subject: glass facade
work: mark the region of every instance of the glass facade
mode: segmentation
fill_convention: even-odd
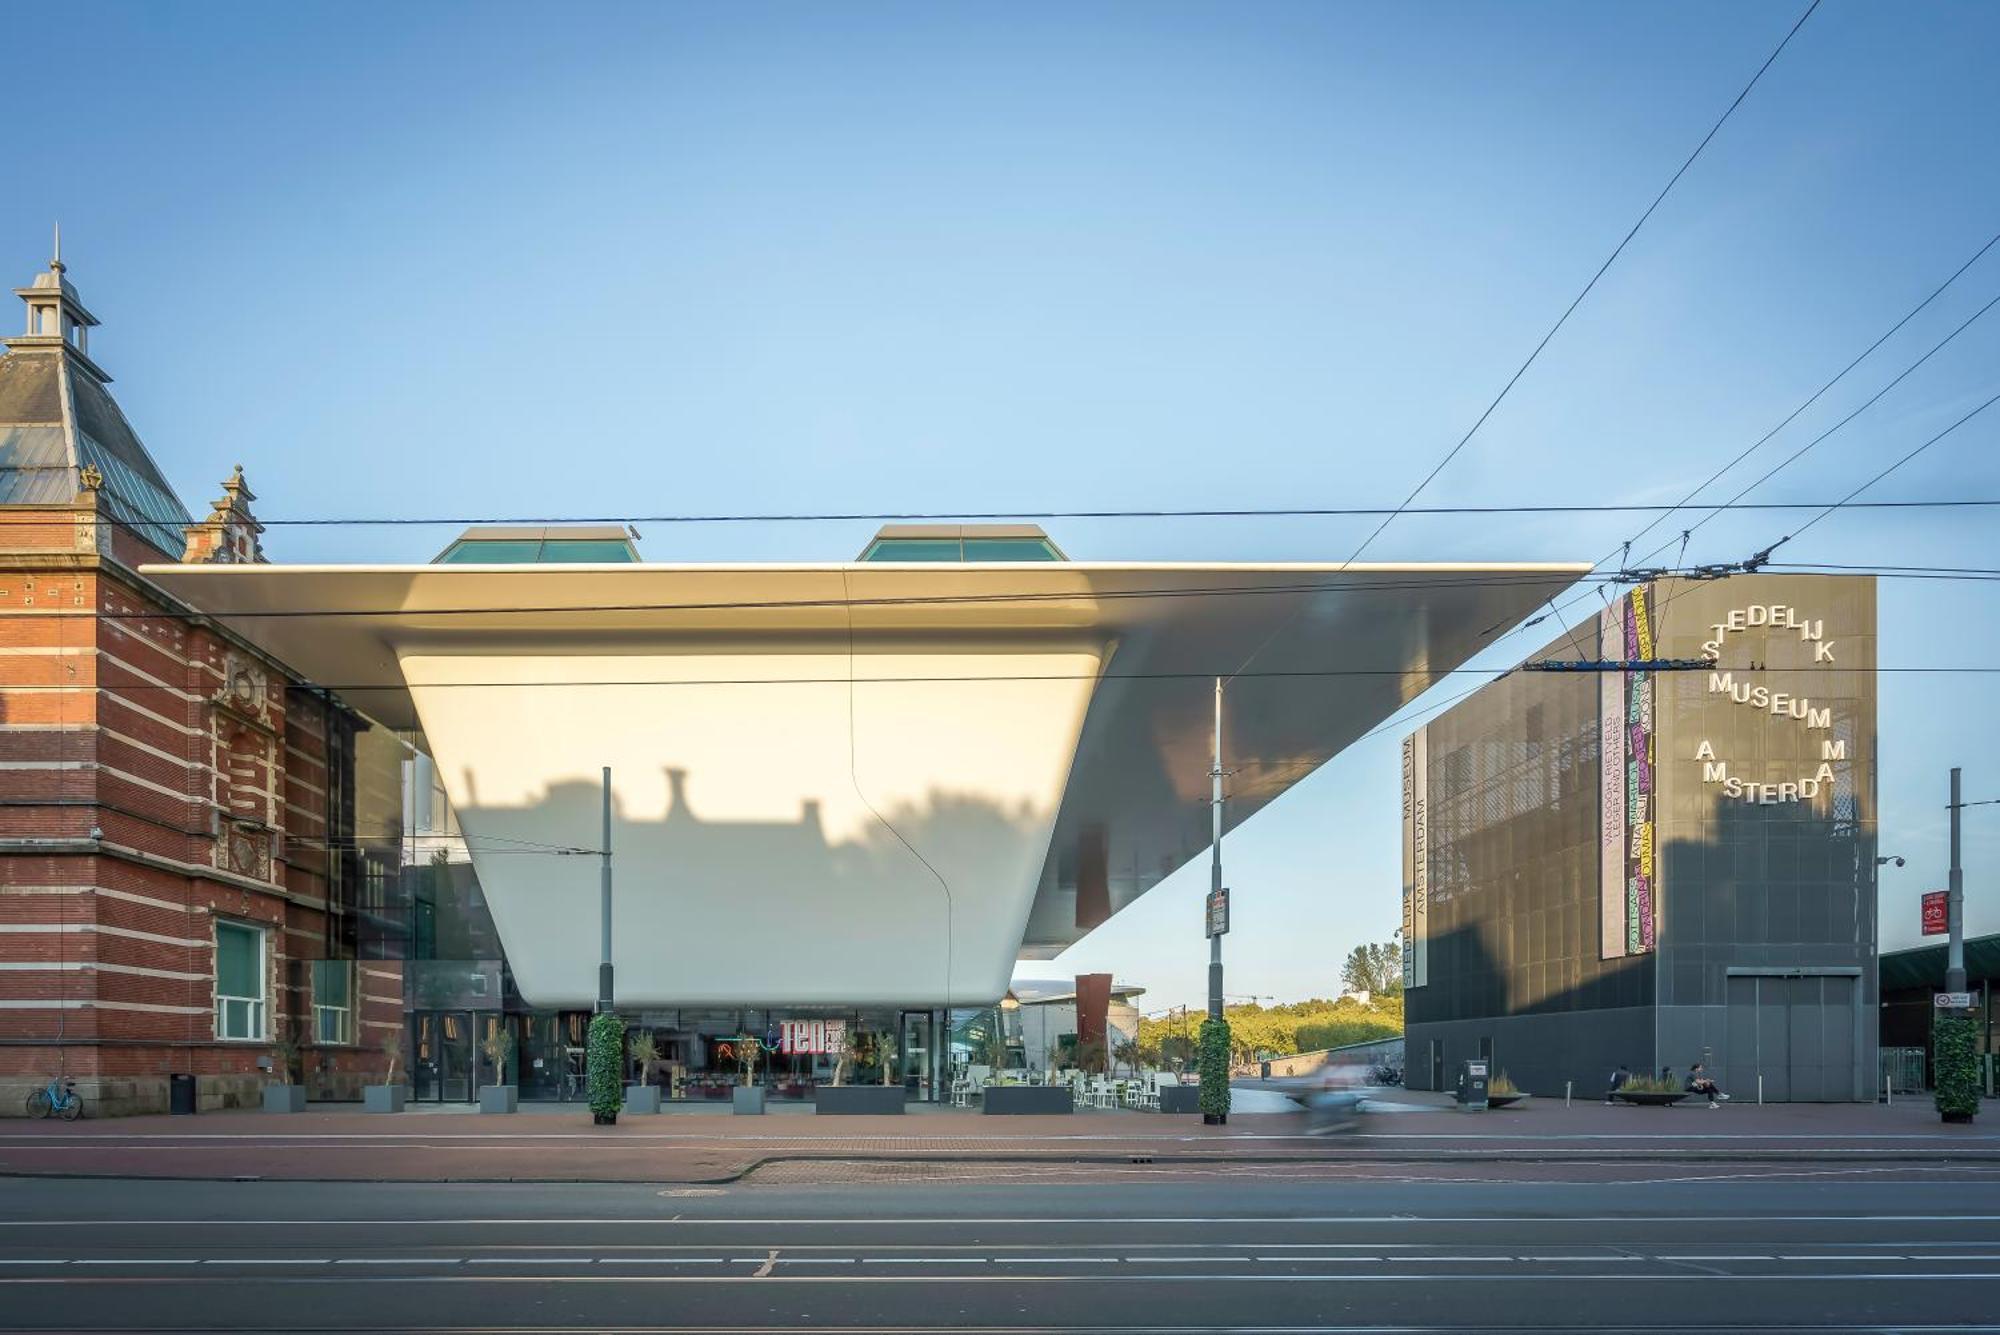
[[[1046,538],[966,537],[877,538],[863,553],[861,560],[872,562],[1023,562],[1058,561],[1065,559]]]
[[[459,539],[435,559],[440,564],[625,563],[637,562],[639,558],[631,542],[614,539],[472,539]]]

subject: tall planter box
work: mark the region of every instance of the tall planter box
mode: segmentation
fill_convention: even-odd
[[[373,1085],[364,1087],[364,1111],[368,1113],[399,1113],[404,1111],[407,1099],[407,1087],[402,1085]]]
[[[1162,1086],[1159,1091],[1160,1099],[1160,1111],[1164,1113],[1189,1114],[1200,1112],[1199,1087],[1192,1085]]]
[[[263,1087],[262,1108],[265,1113],[303,1114],[306,1104],[306,1091],[302,1085],[267,1085]]]
[[[518,1111],[518,1087],[514,1085],[484,1086],[480,1091],[480,1113],[512,1114]]]
[[[1074,1111],[1073,1091],[1068,1087],[992,1085],[983,1090],[982,1111],[983,1115],[1046,1115],[1069,1114]]]
[[[759,1086],[739,1086],[732,1089],[732,1098],[733,1112],[737,1115],[763,1115],[766,1107],[766,1090]]]
[[[904,1115],[906,1108],[906,1091],[902,1086],[856,1085],[852,1086],[820,1086],[814,1092],[815,1115]]]
[[[658,1114],[661,1110],[661,1091],[658,1086],[646,1085],[631,1085],[626,1087],[622,1112],[629,1114]]]

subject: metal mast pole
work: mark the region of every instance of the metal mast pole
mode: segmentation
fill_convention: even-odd
[[[1963,872],[1961,864],[1961,769],[1955,766],[1950,774],[1949,843],[1950,858],[1948,886],[1948,948],[1945,987],[1946,992],[1962,992],[1967,990],[1963,937]]]
[[[611,769],[607,766],[602,769],[602,823],[600,853],[601,877],[601,942],[597,1010],[600,1014],[613,1011],[613,969],[612,958]]]
[[[1212,842],[1211,896],[1219,896],[1223,888],[1222,857],[1223,811],[1222,723],[1223,679],[1217,676],[1214,687],[1213,756],[1211,775]],[[1220,933],[1209,936],[1210,951],[1208,1011],[1210,1020],[1221,1021],[1224,1015],[1223,988],[1222,941]]]

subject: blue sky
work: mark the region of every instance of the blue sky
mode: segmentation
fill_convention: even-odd
[[[1460,436],[1795,19],[1802,4],[1152,4],[1061,6],[74,5],[0,11],[0,43],[59,80],[43,100],[17,99],[0,208],[0,261],[26,282],[60,216],[73,278],[105,325],[92,343],[129,415],[193,509],[242,461],[267,517],[1394,504]],[[2000,228],[1998,6],[1827,1],[1508,400],[1424,497],[1432,503],[1671,501],[1773,425]],[[1387,935],[1397,918],[1397,730],[1342,755],[1230,840],[1232,992],[1289,996],[1330,992],[1346,946]],[[2000,797],[1992,677],[1888,677],[1881,694],[1881,843],[1911,866],[1884,874],[1884,943],[1913,936],[1918,890],[1943,881],[1945,769],[1965,765],[1969,797]],[[1830,500],[2000,388],[1999,312],[1754,496]],[[1055,536],[1081,558],[1342,559],[1374,520],[1064,522]],[[1199,866],[1157,889],[1060,962],[1145,982],[1158,1005],[1200,998]],[[1378,559],[1596,559],[1640,522],[1610,517],[1399,520],[1369,552]],[[1889,580],[1881,588],[1882,663],[2000,664],[1996,585]],[[1800,560],[1994,566],[1993,520],[1974,511],[1835,517],[1787,550]],[[2000,248],[1752,463],[1802,445],[2000,290]],[[859,549],[870,525],[646,527],[650,558],[842,558]],[[1883,497],[2000,496],[2000,409],[1935,447],[1870,494]],[[279,561],[427,559],[445,530],[273,528],[266,546]],[[2000,930],[2000,807],[1967,812],[1974,930]],[[1769,514],[1718,519],[1695,537],[1689,560],[1739,559],[1785,531]]]

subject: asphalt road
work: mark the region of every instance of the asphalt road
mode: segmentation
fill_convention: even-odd
[[[2000,1330],[2000,1183],[1989,1170],[1709,1165],[1663,1181],[1656,1165],[1616,1181],[1533,1180],[1505,1175],[1287,1180],[1281,1169],[1240,1177],[1084,1175],[1059,1182],[945,1181],[662,1189],[637,1185],[452,1185],[0,1179],[0,1327],[15,1329],[878,1331],[1274,1332],[1519,1328],[1546,1331],[1650,1329]]]

